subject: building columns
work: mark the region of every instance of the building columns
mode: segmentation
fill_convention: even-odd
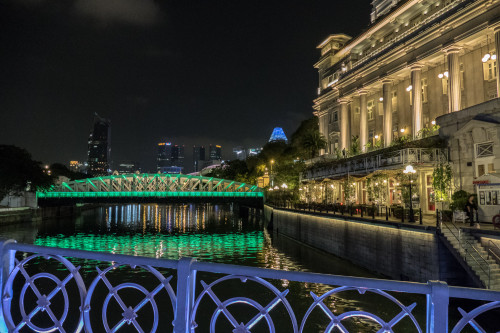
[[[413,139],[416,139],[419,132],[422,128],[422,92],[421,77],[422,65],[417,64],[411,67],[411,82],[412,88],[411,92],[412,96],[412,132]]]
[[[392,80],[385,80],[381,83],[383,83],[383,127],[384,147],[389,147],[392,141],[392,98],[391,94]]]
[[[346,150],[346,152],[349,148],[349,144],[348,129],[348,101],[345,99],[339,99],[340,109],[340,151]]]
[[[360,100],[360,130],[359,141],[361,150],[364,152],[366,151],[366,147],[368,137],[367,114],[367,91],[361,90],[360,92],[359,90]]]
[[[446,51],[448,63],[448,75],[449,107],[449,113],[456,112],[461,110],[461,94],[460,73],[459,50],[458,48],[451,48]]]
[[[499,64],[500,58],[500,26],[496,26],[494,30],[495,48],[495,52],[497,59],[496,73],[497,91],[497,98],[500,98],[500,68]]]

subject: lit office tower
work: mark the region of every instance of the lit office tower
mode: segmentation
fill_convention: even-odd
[[[111,128],[110,121],[101,117],[95,112],[92,132],[90,134],[88,142],[88,172],[94,176],[108,175],[111,148],[110,143],[110,136]]]
[[[210,145],[209,158],[211,160],[222,160],[222,153],[221,151],[222,149],[220,145],[214,145],[216,146]]]
[[[172,148],[171,162],[172,166],[175,166],[183,168],[184,166],[184,145],[174,145]]]
[[[205,161],[205,147],[203,146],[193,146],[193,157],[194,171],[197,172],[201,170],[203,162],[201,161]]]
[[[158,142],[157,163],[157,171],[161,171],[163,167],[164,168],[169,167],[173,164],[171,164],[172,154],[172,146],[171,142],[160,142],[159,144]]]

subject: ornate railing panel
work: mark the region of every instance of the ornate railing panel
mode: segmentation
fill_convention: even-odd
[[[448,161],[448,154],[446,149],[438,148],[407,148],[399,150],[384,152],[374,155],[373,153],[356,156],[346,159],[338,159],[327,162],[327,160],[323,161],[317,166],[312,165],[303,175],[302,179],[311,179],[332,177],[332,178],[344,176],[348,174],[367,174],[376,170],[385,169],[394,169],[409,164],[420,165],[425,165],[442,163]]]
[[[459,317],[454,320],[451,332],[459,332],[471,328],[478,332],[495,331],[500,330],[500,321],[490,321],[487,328],[481,326],[485,322],[479,317],[500,310],[500,292],[477,289],[450,287],[444,282],[415,283],[286,271],[202,262],[187,257],[178,261],[18,244],[11,240],[3,240],[0,244],[2,294],[0,328],[1,332],[82,332],[119,332],[123,329],[141,332],[154,332],[173,331],[177,333],[217,332],[223,323],[225,331],[240,332],[358,332],[357,324],[370,324],[377,332],[448,332],[448,315],[450,298],[468,299],[468,311],[458,308]],[[369,309],[352,308],[342,311],[336,306],[339,294],[354,295],[374,301],[376,296],[386,302],[383,309],[377,301]],[[309,304],[302,312],[288,297],[296,288],[287,288],[294,282],[322,286],[301,301]],[[420,295],[421,302],[410,301],[405,294]],[[315,320],[323,319],[323,327],[319,330]],[[417,318],[416,312],[427,314]]]

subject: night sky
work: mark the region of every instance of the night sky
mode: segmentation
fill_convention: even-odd
[[[370,0],[251,1],[227,0],[188,0],[166,1],[135,0],[0,0],[0,143],[16,145],[27,149],[37,159],[47,163],[86,160],[87,142],[95,111],[112,122],[112,159],[115,163],[124,160],[138,161],[146,170],[155,167],[156,142],[166,140],[186,145],[186,154],[189,161],[193,144],[222,144],[224,158],[232,158],[232,147],[239,145],[247,147],[261,146],[266,142],[275,126],[283,127],[287,135],[291,134],[303,119],[310,117],[318,83],[318,74],[312,65],[320,58],[316,46],[331,33],[345,33],[355,37],[369,25]]]

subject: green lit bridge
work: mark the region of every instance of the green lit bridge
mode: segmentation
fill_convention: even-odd
[[[67,182],[55,186],[44,192],[37,192],[37,197],[40,205],[64,205],[78,203],[97,203],[166,202],[233,202],[244,203],[251,206],[261,206],[264,199],[264,192],[256,186],[229,180],[198,176],[161,174],[128,174],[126,175],[116,175],[84,179]]]

